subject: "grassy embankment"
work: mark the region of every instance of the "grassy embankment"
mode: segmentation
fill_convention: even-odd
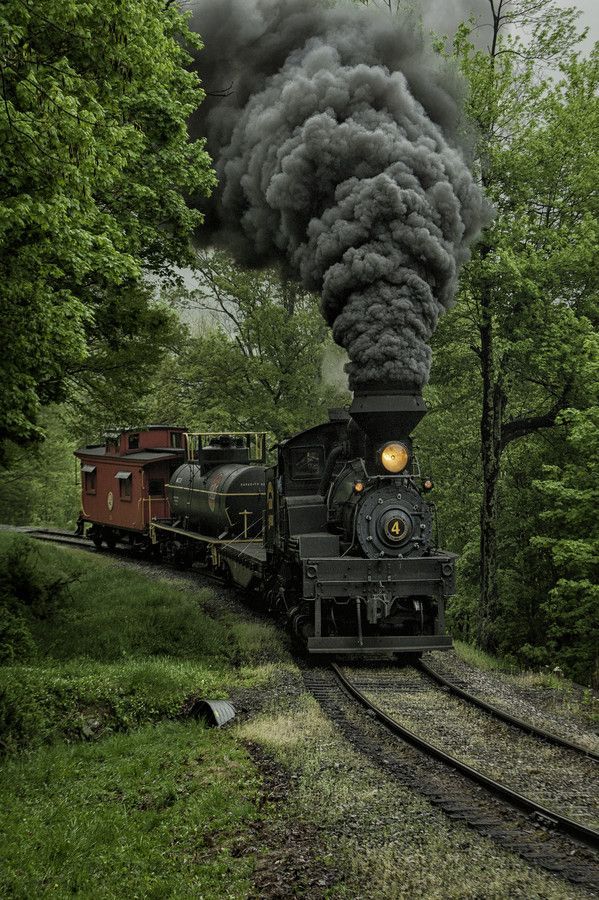
[[[583,893],[532,867],[434,809],[421,794],[399,784],[347,743],[306,690],[275,629],[265,623],[243,622],[224,612],[216,621],[206,613],[214,604],[209,592],[178,581],[144,577],[111,560],[36,544],[27,556],[19,549],[0,570],[0,647],[5,651],[0,670],[0,736],[5,757],[0,768],[0,895],[21,898],[36,896],[223,898],[269,897],[352,898],[471,898],[568,900]],[[253,715],[230,728],[215,731],[183,714],[190,696],[223,697],[233,688],[255,698]],[[9,547],[30,545],[25,539],[0,534],[0,558]],[[260,772],[249,755],[249,744],[257,747]]]
[[[226,697],[231,686],[257,687],[270,681],[273,657],[284,652],[272,627],[213,619],[202,610],[209,593],[157,578],[153,581],[107,560],[32,543],[21,537],[0,535],[0,645],[4,656],[0,670],[0,744],[5,756],[0,771],[0,801],[3,811],[0,829],[0,892],[4,897],[65,896],[79,892],[86,897],[242,896],[248,887],[252,860],[231,856],[228,840],[256,815],[259,783],[254,765],[231,731],[211,729],[181,713],[190,697]]]
[[[599,722],[599,702],[596,691],[577,684],[562,675],[560,668],[535,671],[523,671],[509,661],[486,653],[473,646],[460,641],[454,641],[455,652],[462,660],[475,669],[506,677],[509,683],[522,690],[543,692],[544,706],[558,714],[574,715],[579,722],[595,728]]]

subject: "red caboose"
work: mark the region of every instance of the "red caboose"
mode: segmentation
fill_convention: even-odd
[[[82,508],[80,521],[93,524],[89,534],[98,548],[104,542],[111,548],[119,540],[127,540],[132,543],[146,542],[151,520],[169,518],[170,512],[165,489],[171,474],[185,458],[185,428],[156,425],[142,429],[127,429],[117,433],[107,434],[105,444],[86,446],[74,452],[81,462],[81,486]]]

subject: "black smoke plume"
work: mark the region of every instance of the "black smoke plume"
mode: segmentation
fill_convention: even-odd
[[[209,206],[202,239],[229,248],[240,262],[253,265],[280,260],[310,289],[321,292],[323,312],[337,342],[348,351],[350,387],[369,382],[390,381],[419,389],[427,380],[430,367],[429,340],[444,309],[450,305],[456,291],[458,270],[487,216],[486,205],[468,167],[466,151],[457,132],[461,99],[460,80],[438,62],[416,30],[375,10],[347,4],[329,8],[317,0],[194,0],[192,26],[206,43],[195,64],[209,96],[192,121],[192,133],[206,135],[220,184]]]

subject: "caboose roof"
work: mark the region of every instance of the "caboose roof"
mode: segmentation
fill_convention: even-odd
[[[178,452],[165,448],[160,448],[129,452],[123,455],[107,454],[105,446],[97,446],[93,445],[78,449],[73,453],[79,458],[91,457],[96,458],[104,457],[112,462],[120,461],[130,464],[175,460],[181,459],[182,451]]]

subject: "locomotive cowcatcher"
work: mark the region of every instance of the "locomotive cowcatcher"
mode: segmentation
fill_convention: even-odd
[[[131,504],[139,504],[135,541],[145,541],[157,554],[184,564],[200,563],[262,598],[275,613],[284,616],[292,632],[312,654],[388,655],[450,648],[451,640],[444,630],[444,602],[454,591],[455,554],[433,547],[433,510],[425,495],[433,484],[421,476],[413,451],[411,432],[427,410],[422,397],[399,386],[368,385],[356,391],[350,409],[331,410],[329,420],[277,444],[275,465],[267,466],[264,432],[184,433],[182,429],[152,428],[137,433],[141,447],[154,458],[131,485]],[[131,517],[126,524],[100,499],[97,518],[85,507],[85,521],[92,521],[91,539],[112,543],[131,534]],[[158,465],[171,474],[159,507],[149,485],[157,480]],[[116,481],[124,479],[125,462],[136,456],[121,445],[120,469],[111,475]],[[86,478],[94,448],[77,451]],[[119,440],[128,442],[131,432],[123,432]]]

